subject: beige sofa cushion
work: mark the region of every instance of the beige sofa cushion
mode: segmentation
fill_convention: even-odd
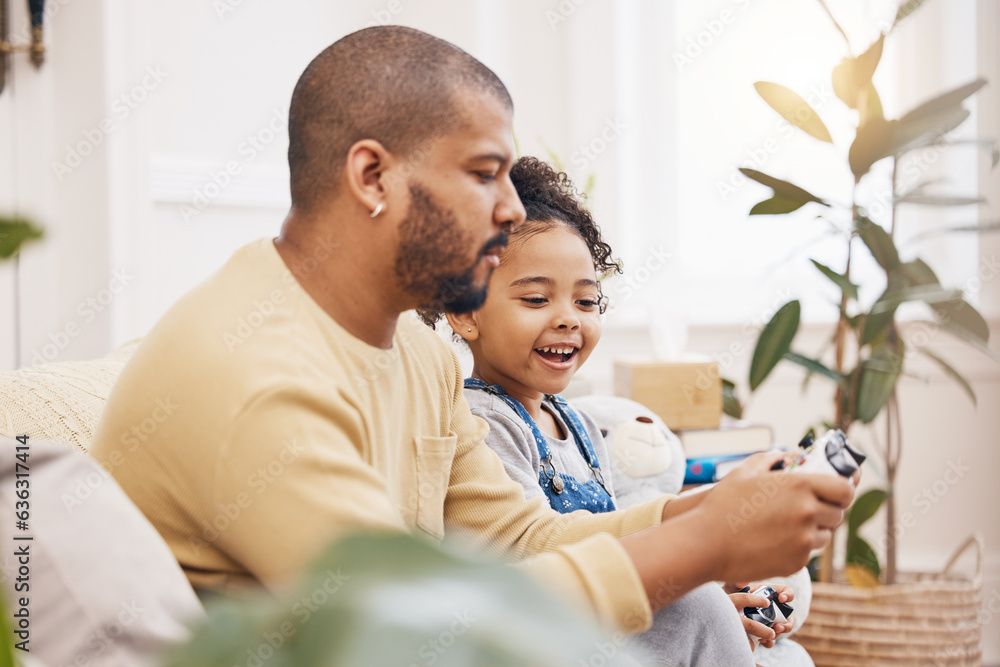
[[[4,534],[4,547],[0,559],[0,590],[6,599],[6,619],[17,632],[14,642],[29,641],[23,647],[48,667],[85,665],[89,667],[154,667],[161,664],[161,652],[189,637],[188,624],[204,615],[202,607],[166,543],[105,470],[89,457],[64,444],[27,438],[27,449],[16,449],[24,444],[0,437],[0,525]],[[19,517],[17,490],[28,496],[29,509]],[[16,453],[27,453],[20,469]],[[29,618],[24,629],[16,613]],[[27,577],[27,591],[17,578]],[[26,515],[25,527],[16,523]],[[22,476],[27,465],[28,484]]]
[[[0,373],[0,436],[9,437],[26,434],[33,438],[72,443],[84,452],[88,450],[111,388],[140,341],[134,339],[101,359],[49,364]]]

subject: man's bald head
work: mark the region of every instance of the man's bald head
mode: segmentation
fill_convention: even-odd
[[[374,139],[394,154],[406,156],[434,136],[440,136],[461,125],[463,108],[456,93],[467,90],[481,98],[491,97],[512,108],[509,92],[495,74],[482,63],[450,43],[414,29],[397,26],[367,28],[345,36],[317,55],[302,74],[293,93],[289,113],[289,159],[292,204],[299,212],[310,213],[330,198],[350,147],[361,139]]]

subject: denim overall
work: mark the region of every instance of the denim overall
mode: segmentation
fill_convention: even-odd
[[[562,513],[583,509],[596,513],[612,511],[616,509],[614,501],[605,486],[599,463],[588,435],[577,414],[561,396],[545,394],[571,432],[581,454],[593,472],[595,479],[580,482],[567,473],[561,473],[555,469],[545,438],[534,421],[520,402],[505,393],[500,385],[488,385],[479,379],[468,378],[463,382],[466,388],[479,389],[497,396],[512,408],[532,431],[541,462],[539,473],[539,484],[546,495],[552,508]]]

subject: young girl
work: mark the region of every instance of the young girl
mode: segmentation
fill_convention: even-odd
[[[557,394],[564,390],[599,342],[605,301],[597,281],[597,272],[620,271],[589,212],[580,206],[568,177],[533,157],[519,158],[510,175],[527,212],[526,222],[510,234],[508,245],[490,281],[487,299],[479,311],[447,317],[452,329],[468,343],[474,358],[472,377],[466,380],[466,396],[473,413],[490,423],[486,443],[498,453],[509,475],[523,486],[527,498],[544,495],[555,510],[602,512],[616,510],[611,481],[610,458],[598,427],[586,414],[575,411]],[[774,632],[733,611],[761,603],[761,598],[738,593],[729,599],[719,586],[708,583],[657,614],[653,627],[639,642],[670,664],[753,665],[745,632],[750,631],[764,640],[764,646],[773,645]],[[793,599],[789,588],[781,588],[783,602]]]

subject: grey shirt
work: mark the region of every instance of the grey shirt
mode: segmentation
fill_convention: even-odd
[[[531,429],[503,399],[485,390],[465,388],[464,392],[473,414],[484,419],[489,424],[490,430],[486,437],[486,444],[498,454],[509,476],[523,486],[526,499],[545,495],[539,482],[540,458]],[[561,440],[543,433],[550,452],[555,469],[562,474],[569,474],[579,481],[584,482],[595,478],[570,431],[556,410],[547,399],[543,399],[542,407],[552,415],[567,438]],[[611,463],[606,444],[597,425],[585,412],[576,411],[591,441],[600,466],[605,488],[614,497],[611,478]]]

